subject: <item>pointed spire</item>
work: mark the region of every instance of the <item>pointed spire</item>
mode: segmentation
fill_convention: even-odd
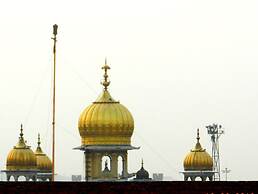
[[[144,162],[143,161],[143,158],[141,164],[143,169]]]
[[[109,82],[108,77],[107,70],[111,69],[110,68],[107,64],[107,60],[105,57],[105,63],[103,67],[102,68],[104,71],[104,76],[103,74],[104,80],[100,83],[104,86],[104,90],[107,90],[107,88],[110,84],[110,80]]]
[[[23,125],[21,124],[19,140],[16,146],[14,147],[25,148],[26,146],[26,141],[24,141],[24,139],[23,134],[24,136],[23,131]]]
[[[199,133],[199,129],[197,129],[197,143],[199,143],[200,138]]]
[[[39,148],[41,143],[40,140],[40,134],[38,132],[38,146]]]
[[[197,139],[196,137],[197,141],[197,142],[195,146],[195,150],[203,151],[201,150],[203,150],[201,145],[199,141],[200,139],[199,133],[199,129],[197,129]]]
[[[38,133],[38,142],[37,143],[38,145],[35,152],[36,154],[40,154],[40,155],[44,154],[40,146],[41,142],[40,137],[40,133]]]
[[[20,132],[21,130],[20,134],[20,138],[23,139],[23,125],[21,123],[21,127]]]

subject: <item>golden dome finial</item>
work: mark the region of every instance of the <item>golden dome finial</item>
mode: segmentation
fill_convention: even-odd
[[[19,140],[16,146],[17,147],[22,147],[23,148],[24,147],[25,149],[26,145],[26,141],[24,141],[24,139],[23,134],[24,136],[23,131],[23,126],[21,123],[20,133]]]
[[[104,73],[105,72],[103,76],[104,78],[104,80],[100,83],[104,86],[104,90],[107,90],[107,88],[110,84],[110,80],[109,82],[108,77],[107,70],[111,69],[110,68],[107,64],[107,60],[105,57],[105,63],[103,67],[101,68],[104,69]]]
[[[39,154],[43,154],[43,152],[40,146],[41,142],[40,137],[40,133],[38,133],[38,143],[37,141],[38,147],[37,145],[36,152],[34,153]]]
[[[23,125],[21,124],[20,134],[20,138],[18,139],[23,140]]]
[[[40,134],[38,132],[38,146],[39,148],[41,143],[40,140]]]
[[[141,165],[142,163],[142,167],[143,169],[144,161],[143,163],[143,159],[142,157],[142,161]]]
[[[195,148],[197,150],[202,150],[202,147],[199,141],[200,141],[199,130],[198,128],[197,131],[197,139],[196,137],[197,141]]]
[[[197,129],[197,143],[199,143],[200,138],[199,133],[199,129]]]

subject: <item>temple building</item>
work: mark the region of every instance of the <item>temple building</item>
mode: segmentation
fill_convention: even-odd
[[[22,125],[21,125],[19,141],[18,142],[9,153],[7,157],[6,166],[6,170],[2,170],[2,172],[5,172],[7,177],[7,181],[10,181],[11,177],[13,177],[14,181],[19,181],[19,177],[24,177],[26,182],[27,181],[50,181],[52,177],[51,170],[52,172],[52,165],[51,161],[46,154],[44,154],[40,146],[41,142],[40,141],[40,137],[38,134],[38,145],[36,149],[35,153],[31,150],[30,146],[26,145],[26,141],[24,140],[23,133],[23,129]]]
[[[37,179],[43,181],[50,181],[52,178],[52,163],[48,156],[43,152],[40,145],[41,143],[40,138],[40,134],[38,134],[38,141],[37,143],[38,145],[35,151],[36,161],[37,169],[40,171],[37,174]]]
[[[213,170],[213,161],[211,156],[207,153],[205,149],[203,149],[199,141],[200,141],[199,132],[199,128],[197,131],[197,142],[195,146],[185,158],[183,163],[184,167],[184,172],[182,172],[184,175],[184,181],[188,181],[190,177],[191,182],[192,181],[196,181],[198,178],[202,181],[206,181],[207,179],[211,181],[213,180],[214,173]]]
[[[6,170],[2,171],[5,172],[7,177],[7,181],[10,181],[10,178],[13,177],[15,181],[18,181],[19,177],[23,176],[26,180],[27,181],[31,180],[36,181],[37,179],[37,172],[38,172],[37,168],[36,157],[34,153],[30,148],[30,146],[27,146],[24,139],[23,134],[23,130],[22,125],[21,125],[19,141],[18,142],[9,153],[7,157],[6,166]]]
[[[102,68],[104,71],[104,79],[101,83],[104,87],[102,92],[97,99],[82,112],[79,118],[78,126],[81,139],[81,146],[76,148],[84,152],[85,160],[85,180],[95,181],[104,180],[126,180],[136,174],[128,174],[128,164],[127,155],[128,150],[139,149],[139,148],[131,146],[131,138],[134,128],[134,121],[132,115],[127,108],[112,98],[108,90],[110,83],[107,72],[110,68],[106,62]],[[122,166],[121,172],[118,172],[118,166]]]

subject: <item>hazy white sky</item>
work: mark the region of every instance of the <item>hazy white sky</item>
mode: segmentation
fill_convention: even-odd
[[[258,61],[258,2],[254,0],[175,0],[166,1],[134,0],[55,1],[51,0],[39,1],[2,1],[0,3],[0,79],[0,88],[1,92],[0,111],[1,130],[0,167],[4,170],[7,154],[17,142],[20,123],[24,123],[24,133],[29,145],[35,150],[38,131],[42,134],[42,148],[51,157],[51,113],[52,35],[52,25],[57,23],[59,27],[57,53],[57,154],[56,163],[57,173],[68,176],[82,173],[83,157],[81,152],[71,149],[81,144],[77,126],[77,121],[82,110],[97,98],[102,89],[100,83],[103,73],[100,68],[106,56],[111,67],[110,76],[111,81],[110,90],[111,94],[132,112],[135,122],[135,132],[132,139],[132,145],[141,146],[141,150],[129,152],[129,171],[134,172],[140,168],[141,157],[145,162],[145,168],[151,173],[162,172],[176,180],[184,180],[179,171],[183,170],[182,162],[185,156],[196,142],[196,129],[200,127],[201,143],[210,153],[211,146],[205,126],[216,122],[223,125],[226,133],[221,138],[221,167],[233,170],[228,177],[232,180],[257,180],[258,146],[258,89],[257,85]]]

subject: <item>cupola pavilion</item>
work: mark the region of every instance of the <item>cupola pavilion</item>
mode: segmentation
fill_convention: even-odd
[[[74,148],[84,151],[85,161],[85,180],[107,180],[127,179],[134,175],[128,173],[127,152],[128,150],[139,149],[139,148],[131,146],[131,138],[134,128],[134,121],[132,115],[127,108],[112,98],[108,90],[110,83],[108,76],[108,70],[110,69],[105,59],[105,63],[102,68],[104,71],[104,78],[101,83],[103,86],[103,90],[97,99],[90,105],[83,110],[79,118],[78,125],[79,131],[81,138],[81,147]],[[122,170],[120,174],[118,171],[118,160],[121,160],[122,164]]]
[[[198,128],[197,133],[197,142],[195,146],[186,156],[183,163],[184,168],[184,172],[182,172],[184,175],[184,179],[186,182],[190,178],[191,181],[195,181],[198,177],[203,181],[207,181],[207,177],[211,182],[212,180],[214,175],[213,168],[213,160],[211,156],[206,152],[206,149],[203,149],[200,143],[199,130]]]
[[[30,148],[30,146],[27,146],[23,136],[23,128],[21,124],[20,135],[18,142],[9,153],[7,157],[6,166],[6,170],[2,171],[6,173],[8,182],[13,175],[14,181],[18,181],[19,177],[21,176],[25,177],[26,181],[27,181],[31,180],[36,181],[37,177],[37,172],[38,172],[37,168],[36,157],[34,153]]]
[[[43,152],[40,145],[41,143],[40,138],[40,134],[38,134],[38,141],[37,143],[38,145],[35,151],[36,161],[37,168],[39,171],[37,175],[37,178],[43,181],[49,180],[49,182],[52,178],[52,163],[48,156]]]

